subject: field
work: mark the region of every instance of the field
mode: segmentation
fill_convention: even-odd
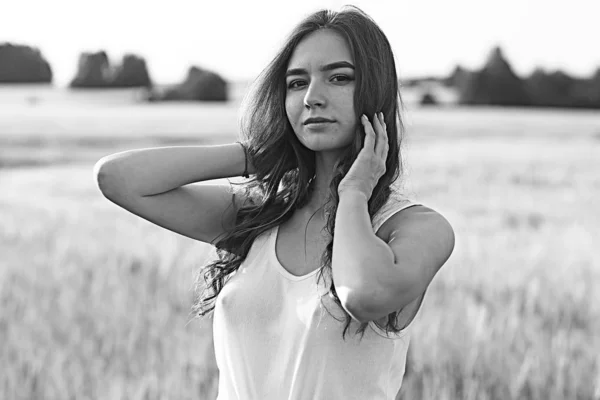
[[[205,260],[208,246],[154,226],[117,207],[102,196],[93,180],[92,166],[102,156],[122,150],[149,146],[227,143],[236,139],[236,106],[112,105],[17,104],[10,107],[0,101],[0,336],[0,399],[215,399],[218,377],[213,354],[211,320],[189,322],[192,274]],[[586,112],[503,109],[408,109],[404,152],[407,195],[441,212],[453,224],[457,238],[455,252],[434,280],[412,329],[410,361],[400,399],[600,399],[600,254],[600,115]]]

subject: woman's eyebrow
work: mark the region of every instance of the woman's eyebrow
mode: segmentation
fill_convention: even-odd
[[[339,61],[324,65],[318,70],[323,71],[328,71],[333,70],[339,68],[350,68],[354,70],[354,66],[350,63],[346,61]],[[286,71],[285,78],[292,75],[296,75],[309,74],[306,70],[302,68],[294,68]]]

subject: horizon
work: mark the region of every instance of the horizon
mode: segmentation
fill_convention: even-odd
[[[106,51],[112,66],[119,64],[124,54],[130,53],[145,58],[150,76],[156,85],[180,83],[192,65],[215,71],[230,82],[251,82],[271,60],[293,27],[305,16],[321,8],[339,10],[347,1],[325,1],[309,0],[291,7],[269,0],[256,1],[251,4],[234,1],[203,4],[189,0],[175,0],[166,7],[156,4],[146,4],[139,0],[124,1],[108,0],[90,17],[88,9],[73,0],[58,0],[51,4],[36,0],[23,0],[5,5],[6,15],[14,16],[0,24],[0,42],[30,46],[38,49],[51,66],[54,86],[66,86],[75,75],[79,56],[85,52]],[[556,6],[558,2],[508,0],[502,3],[483,4],[475,0],[457,0],[451,3],[433,0],[414,3],[402,1],[387,6],[383,0],[361,0],[352,3],[370,15],[385,33],[393,48],[399,79],[448,76],[458,64],[469,70],[481,69],[493,47],[499,46],[516,74],[522,77],[528,76],[538,67],[550,72],[560,70],[574,77],[590,77],[600,66],[600,53],[595,42],[600,32],[595,16],[600,14],[600,4],[594,4],[593,0],[573,0],[568,9]],[[224,25],[221,16],[228,18]]]

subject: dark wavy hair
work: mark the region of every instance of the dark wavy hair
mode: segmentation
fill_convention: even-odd
[[[309,15],[291,32],[282,48],[254,82],[242,105],[241,134],[248,149],[248,156],[257,173],[243,185],[246,200],[236,213],[235,228],[225,234],[215,243],[218,259],[203,268],[196,277],[195,286],[196,297],[192,310],[193,315],[202,317],[214,310],[214,303],[230,274],[234,273],[245,259],[255,239],[264,232],[288,220],[296,210],[306,204],[313,188],[311,184],[315,174],[315,153],[301,144],[287,118],[285,108],[286,90],[285,73],[294,50],[304,37],[321,29],[329,29],[342,35],[348,43],[355,62],[355,90],[353,102],[357,122],[363,113],[370,117],[381,110],[384,114],[388,132],[389,150],[386,161],[386,171],[375,187],[368,203],[368,211],[371,219],[387,201],[391,193],[391,186],[402,173],[401,144],[404,129],[400,112],[402,105],[393,52],[385,35],[373,20],[356,6],[345,6],[341,11],[321,10]],[[319,280],[325,271],[331,280],[328,294],[344,312],[346,324],[342,334],[343,340],[352,320],[342,307],[334,285],[331,264],[336,211],[339,201],[337,188],[361,150],[365,135],[363,126],[359,123],[360,129],[353,142],[343,152],[336,164],[330,187],[330,200],[325,207],[326,229],[332,238],[322,256]],[[398,312],[389,313],[385,331],[397,333],[406,326],[397,326]],[[362,323],[357,331],[363,335],[368,323]]]

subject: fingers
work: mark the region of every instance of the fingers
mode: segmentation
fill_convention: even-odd
[[[388,142],[386,126],[382,111],[374,116],[374,123],[376,127],[376,131],[378,132],[375,150],[375,154],[385,160],[387,156],[388,146]]]
[[[372,149],[375,155],[382,158],[384,161],[387,157],[387,154],[389,147],[388,143],[387,130],[383,113],[374,114],[372,124],[365,115],[361,116],[361,120],[365,129],[366,136],[365,139],[364,148],[368,149]]]

